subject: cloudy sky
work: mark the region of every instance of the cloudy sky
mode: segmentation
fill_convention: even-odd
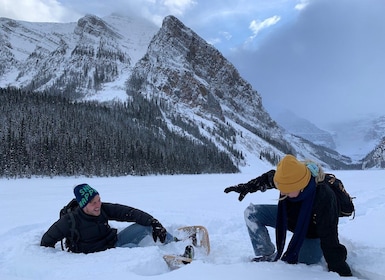
[[[117,12],[126,15],[140,15],[160,25],[164,17],[171,14],[175,16],[223,53],[238,69],[243,77],[262,95],[264,105],[274,117],[275,112],[283,108],[287,108],[321,126],[328,122],[362,117],[368,114],[385,114],[385,0],[115,0],[111,1],[105,0],[0,0],[0,16],[26,21],[73,22],[86,14],[94,14],[101,17]]]

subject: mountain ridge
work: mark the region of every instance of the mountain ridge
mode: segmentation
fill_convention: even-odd
[[[293,111],[286,110],[276,114],[275,113],[275,118],[279,125],[283,127],[286,131],[292,134],[299,136],[312,142],[318,145],[324,146],[334,150],[336,149],[336,145],[331,133],[322,129],[321,129],[309,121],[296,115]]]
[[[201,134],[213,139],[220,149],[232,154],[236,148],[247,153],[245,161],[236,164],[248,165],[248,157],[255,157],[274,165],[286,153],[292,153],[304,158],[313,158],[322,162],[326,167],[338,169],[351,163],[350,159],[336,153],[317,153],[324,148],[299,138],[291,144],[282,130],[263,107],[261,97],[251,85],[240,76],[237,70],[221,53],[175,17],[169,16],[165,18],[161,28],[144,21],[138,24],[135,20],[113,15],[102,19],[88,14],[76,23],[58,24],[27,23],[1,18],[0,24],[9,28],[3,28],[0,37],[0,87],[15,86],[31,91],[44,90],[76,99],[96,99],[103,95],[103,100],[123,100],[130,97],[130,93],[139,92],[147,98],[157,100],[164,105],[163,116],[172,129],[178,130],[178,126],[170,120],[178,118],[198,126]],[[21,38],[23,34],[29,35],[30,39]],[[47,30],[54,27],[50,34]],[[180,134],[189,134],[181,130]],[[43,42],[37,43],[39,37]]]

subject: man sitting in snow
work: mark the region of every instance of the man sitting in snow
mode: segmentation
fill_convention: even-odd
[[[159,221],[146,212],[127,206],[118,204],[102,203],[98,192],[87,184],[79,184],[74,189],[74,193],[79,206],[73,213],[75,228],[75,237],[69,250],[76,253],[92,253],[116,247],[136,247],[146,236],[152,236],[155,243],[158,239],[163,243],[167,243],[173,241],[173,237],[169,234]],[[51,226],[41,239],[41,246],[54,247],[56,243],[64,238],[70,238],[73,224],[68,214],[63,216]],[[135,222],[117,234],[117,229],[111,228],[108,222],[109,220]]]
[[[333,190],[325,185],[324,181],[325,175],[319,165],[312,162],[301,162],[291,155],[287,155],[278,163],[276,171],[272,170],[263,174],[247,183],[229,187],[225,189],[226,194],[233,191],[239,193],[240,202],[248,193],[276,188],[280,191],[280,197],[278,205],[250,205],[245,211],[245,220],[256,257],[252,261],[276,261],[280,259],[290,264],[299,263],[313,264],[319,262],[323,255],[327,263],[329,270],[336,272],[342,276],[352,276],[351,270],[346,262],[347,252],[346,247],[339,243],[338,233],[339,208]],[[270,238],[266,226],[276,227],[277,252]],[[293,235],[286,251],[282,256],[285,244],[287,228]]]

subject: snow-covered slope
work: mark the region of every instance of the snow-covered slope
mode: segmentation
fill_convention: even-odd
[[[159,28],[151,23],[141,19],[135,19],[112,15],[102,19],[92,15],[87,15],[75,23],[32,23],[3,18],[0,19],[1,30],[0,35],[0,87],[14,86],[32,90],[54,90],[63,92],[67,95],[81,96],[94,94],[98,92],[109,92],[110,100],[116,96],[121,97],[125,91],[124,82],[129,76],[133,65],[143,56],[150,41]],[[117,88],[110,84],[116,81],[121,85]],[[111,92],[109,86],[119,90]],[[106,90],[102,91],[105,85]]]
[[[327,147],[331,149],[335,149],[336,145],[330,132],[328,132],[319,128],[308,120],[300,117],[294,113],[288,110],[287,110],[274,115],[274,118],[280,126],[282,126],[286,131],[290,133],[301,137],[315,144]]]
[[[353,160],[358,161],[362,160],[365,157],[377,147],[385,136],[385,116],[380,117],[367,118],[354,121],[339,123],[337,122],[329,128],[332,133],[336,143],[336,150],[342,154],[349,155]]]
[[[311,266],[286,264],[282,262],[272,263],[250,263],[253,252],[243,217],[243,210],[251,203],[261,203],[276,204],[278,194],[275,190],[247,195],[243,202],[238,202],[236,194],[224,194],[223,189],[228,186],[247,181],[270,169],[256,160],[249,170],[239,174],[215,175],[196,175],[101,178],[40,178],[13,180],[0,179],[0,210],[3,214],[0,230],[0,279],[6,280],[85,279],[103,280],[108,279],[130,279],[134,280],[147,279],[160,280],[219,279],[223,280],[246,279],[315,279],[322,280],[341,279],[337,274],[328,272],[324,262]],[[136,207],[148,212],[158,218],[170,232],[183,225],[200,224],[206,226],[210,233],[211,253],[178,270],[170,272],[162,258],[162,254],[183,253],[183,244],[154,245],[150,243],[146,248],[119,248],[87,255],[62,252],[58,243],[56,249],[39,247],[42,235],[52,223],[58,219],[59,211],[73,196],[72,189],[74,184],[88,183],[99,191],[103,201],[116,202]],[[385,213],[385,190],[383,186],[383,171],[337,171],[336,175],[340,178],[351,195],[355,196],[356,214],[355,219],[341,218],[339,227],[340,241],[347,247],[348,253],[347,261],[360,279],[380,280],[385,279],[385,248],[383,220]],[[129,224],[113,222],[113,226],[121,230]],[[274,231],[270,235],[274,240]]]

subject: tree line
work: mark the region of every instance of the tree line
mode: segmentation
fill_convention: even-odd
[[[0,177],[61,176],[83,175],[88,176],[107,176],[165,174],[228,173],[239,172],[227,153],[219,150],[210,140],[201,136],[198,138],[186,137],[172,131],[167,127],[157,103],[146,99],[140,94],[131,94],[130,102],[122,103],[75,102],[60,95],[53,95],[46,92],[38,93],[25,91],[14,88],[0,88],[0,137],[1,141],[0,152]],[[235,157],[242,157],[242,154],[234,153]],[[191,129],[191,124],[185,124]]]

